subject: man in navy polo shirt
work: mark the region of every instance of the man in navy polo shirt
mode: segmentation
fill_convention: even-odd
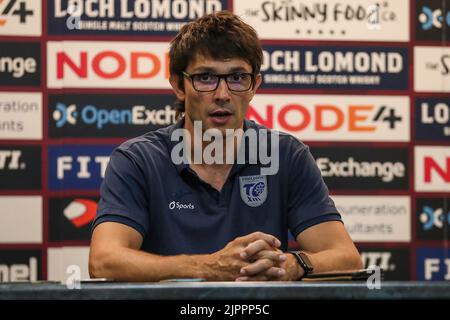
[[[91,277],[102,277],[123,281],[156,281],[173,278],[200,278],[208,280],[298,280],[307,273],[362,268],[361,259],[343,224],[307,146],[288,134],[277,133],[244,119],[250,101],[261,82],[262,49],[254,29],[229,12],[221,12],[205,16],[184,26],[170,44],[170,82],[179,101],[178,113],[184,116],[175,124],[122,143],[112,154],[101,189],[101,198],[93,228],[89,266]],[[289,229],[294,236],[302,252],[286,255]],[[213,143],[223,147],[223,153],[217,148],[199,162],[196,155],[205,156]],[[261,158],[262,150],[270,154],[270,163]],[[231,146],[224,143],[231,133],[242,132],[231,136]]]

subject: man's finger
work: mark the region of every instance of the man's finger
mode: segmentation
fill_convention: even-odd
[[[240,254],[241,258],[246,259],[253,256],[259,252],[264,250],[267,251],[271,248],[273,248],[265,241],[260,239],[247,245]]]
[[[274,281],[281,280],[281,279],[286,273],[285,269],[280,268],[272,267],[264,273],[252,276],[242,276],[237,278],[236,281],[270,281],[270,280]]]
[[[252,276],[263,272],[267,270],[272,267],[273,267],[274,263],[274,262],[269,259],[260,259],[242,268],[241,268],[240,272],[242,276]]]
[[[269,234],[268,234],[261,232],[255,232],[245,236],[239,238],[244,244],[246,246],[249,244],[258,240],[263,240],[267,242],[270,245],[276,248],[280,247],[281,246],[281,242],[275,237]]]
[[[280,251],[268,250],[262,250],[255,254],[252,258],[257,259],[255,260],[264,259],[269,259],[273,261],[275,263],[281,263],[287,260],[287,255]]]

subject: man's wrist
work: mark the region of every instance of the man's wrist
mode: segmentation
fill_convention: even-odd
[[[305,271],[299,264],[296,259],[294,255],[290,254],[287,254],[288,260],[287,259],[288,265],[287,271],[288,275],[288,280],[294,281],[299,280],[304,276],[305,272]]]
[[[314,269],[308,257],[304,252],[298,251],[288,251],[294,258],[301,271],[300,276],[295,280],[301,280],[302,278],[310,273],[312,273]]]

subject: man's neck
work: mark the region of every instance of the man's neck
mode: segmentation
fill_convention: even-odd
[[[236,161],[239,149],[243,136],[240,134],[235,134],[239,129],[243,134],[243,127],[244,123],[241,124],[240,128],[234,129],[226,129],[229,130],[233,130],[233,134],[227,137],[225,131],[222,132],[223,143],[221,145],[221,149],[218,142],[214,149],[213,141],[205,141],[205,130],[201,130],[195,129],[191,120],[186,117],[185,120],[184,127],[188,132],[191,138],[190,140],[191,146],[191,164],[195,164],[195,168],[208,166],[208,169],[225,170],[232,167],[232,166]],[[221,161],[210,163],[212,162],[205,162],[204,157],[210,155],[211,149],[212,148],[216,151],[212,153],[213,159],[220,159]],[[201,160],[199,164],[194,155],[196,152],[201,155]],[[210,146],[209,150],[205,149]],[[220,154],[221,150],[223,154]],[[227,159],[227,153],[229,156]]]

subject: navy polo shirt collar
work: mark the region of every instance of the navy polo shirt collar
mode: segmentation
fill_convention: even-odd
[[[166,138],[166,142],[169,149],[170,154],[172,150],[180,141],[172,141],[171,138],[172,135],[175,130],[184,128],[184,123],[185,119],[184,117],[168,128],[168,134]],[[250,158],[248,144],[245,144],[245,163],[235,163],[229,175],[230,177],[240,170],[244,167],[255,163],[259,164],[259,159]],[[174,164],[179,175],[180,173],[186,170],[190,172],[191,170],[188,164],[183,163],[179,164]],[[244,132],[248,129],[251,128],[256,130],[258,128],[254,122],[248,120],[244,120],[243,128]]]

